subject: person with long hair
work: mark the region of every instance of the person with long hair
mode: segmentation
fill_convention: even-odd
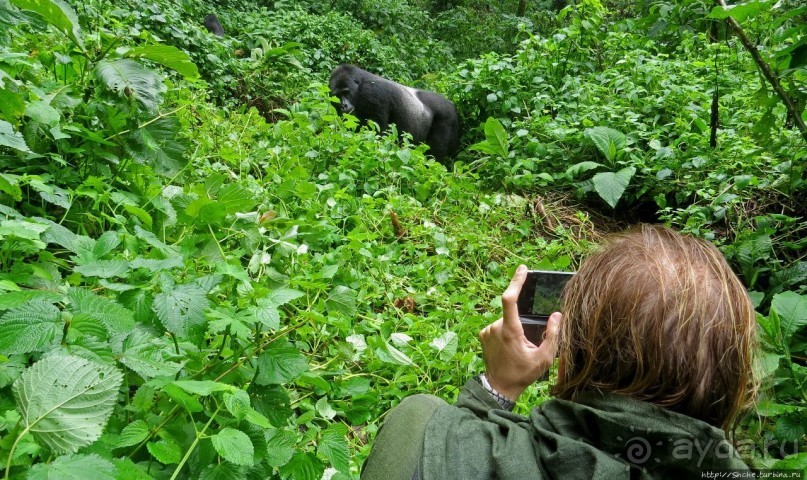
[[[479,332],[486,372],[465,383],[454,406],[432,395],[419,394],[408,397],[388,414],[362,472],[363,480],[577,478],[701,478],[707,472],[748,471],[726,436],[742,412],[754,402],[758,386],[751,366],[757,343],[755,313],[746,291],[721,254],[711,243],[659,226],[644,225],[608,238],[598,251],[586,258],[564,289],[562,311],[551,314],[544,340],[537,346],[527,340],[518,317],[517,299],[528,270],[521,264],[502,297],[503,317]],[[553,397],[523,416],[511,412],[519,395],[550,368],[557,356],[557,381],[552,390]]]

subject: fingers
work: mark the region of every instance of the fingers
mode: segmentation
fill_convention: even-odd
[[[538,348],[541,361],[547,365],[551,365],[557,353],[560,324],[562,320],[562,314],[558,312],[555,312],[550,315],[545,333],[544,334],[544,338]]]
[[[480,340],[484,340],[490,336],[494,332],[501,328],[502,320],[500,317],[500,319],[490,324],[485,327],[480,331],[479,336]]]
[[[505,291],[502,296],[503,317],[506,324],[510,324],[519,323],[519,318],[517,304],[518,297],[522,287],[526,279],[528,269],[524,264],[518,266],[507,289]]]

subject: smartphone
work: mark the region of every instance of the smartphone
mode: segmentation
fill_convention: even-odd
[[[561,294],[564,286],[575,272],[564,272],[532,270],[527,272],[527,278],[521,289],[517,302],[520,320],[522,324],[526,338],[535,345],[539,345],[542,341],[549,317],[552,313],[561,309]]]

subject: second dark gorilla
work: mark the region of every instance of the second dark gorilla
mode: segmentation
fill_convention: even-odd
[[[332,96],[338,97],[340,101],[338,109],[341,113],[349,113],[360,119],[364,125],[369,119],[378,124],[383,132],[391,124],[396,124],[399,131],[410,133],[416,143],[426,143],[430,148],[429,152],[440,162],[456,154],[459,148],[460,131],[457,110],[453,103],[440,94],[411,88],[383,78],[352,65],[345,64],[338,67],[333,71],[330,80],[330,91]]]
[[[204,25],[209,32],[217,36],[223,37],[226,34],[218,18],[215,14],[208,14],[204,19]]]

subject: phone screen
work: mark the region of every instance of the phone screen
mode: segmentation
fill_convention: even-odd
[[[517,301],[518,310],[525,337],[535,345],[540,345],[547,327],[548,319],[552,312],[561,311],[561,294],[566,282],[575,274],[571,272],[541,271],[535,270],[528,272],[527,278],[522,288]]]
[[[535,270],[528,272],[526,280],[521,290],[517,303],[520,317],[530,320],[547,320],[552,313],[561,309],[561,296],[562,290],[566,283],[574,274],[573,272],[539,271]]]

